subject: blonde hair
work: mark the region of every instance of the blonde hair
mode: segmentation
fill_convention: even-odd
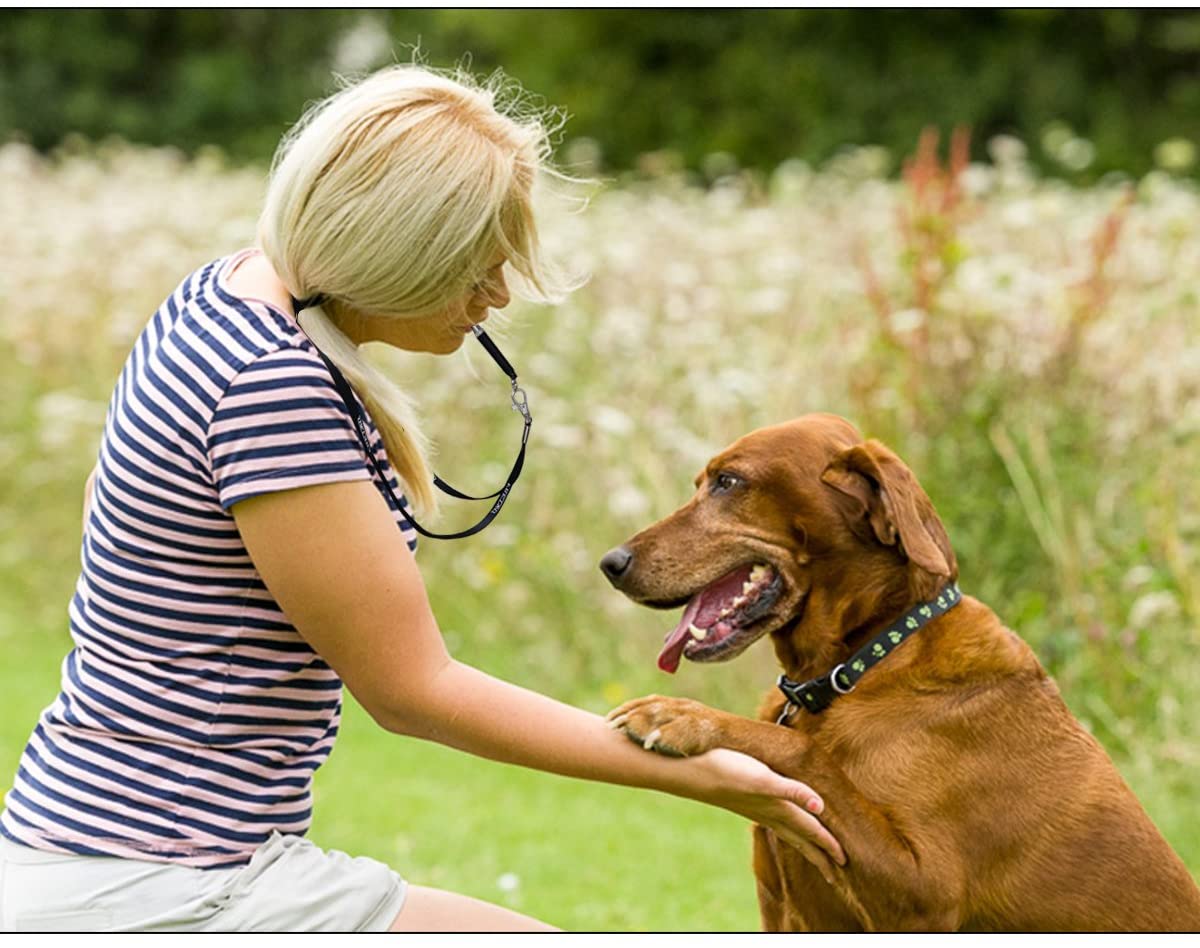
[[[384,68],[309,107],[281,142],[272,163],[265,204],[257,227],[260,247],[294,298],[322,294],[324,303],[303,310],[300,324],[315,345],[339,367],[366,405],[381,434],[390,460],[418,513],[435,513],[437,505],[428,458],[430,447],[420,429],[412,400],[359,354],[359,347],[338,328],[338,317],[356,313],[399,318],[424,316],[438,311],[479,283],[496,256],[502,253],[516,293],[536,301],[555,301],[568,289],[567,282],[542,259],[533,213],[533,186],[545,174],[561,178],[549,165],[551,128],[536,114],[522,116],[519,89],[499,74],[482,86],[463,72],[445,75],[415,64]]]

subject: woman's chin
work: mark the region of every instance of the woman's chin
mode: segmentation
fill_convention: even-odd
[[[462,347],[466,335],[460,335],[455,337],[448,337],[447,339],[429,343],[423,346],[421,351],[437,355],[447,355],[455,353]]]

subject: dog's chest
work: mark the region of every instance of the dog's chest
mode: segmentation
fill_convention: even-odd
[[[843,707],[831,707],[820,714],[809,714],[797,708],[788,722],[790,729],[805,738],[805,744],[821,751],[821,756],[835,764],[865,797],[880,803],[923,796],[927,789],[928,777],[922,770],[927,761],[928,742],[917,722],[903,715],[889,717],[876,714],[859,714],[859,709],[847,705]],[[829,789],[813,784],[813,789],[828,795]],[[789,774],[809,782],[810,774]]]

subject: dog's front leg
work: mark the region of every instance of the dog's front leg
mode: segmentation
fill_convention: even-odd
[[[690,757],[721,746],[759,759],[780,774],[804,781],[820,794],[826,805],[820,820],[840,842],[848,860],[842,868],[829,861],[826,875],[867,930],[888,931],[914,930],[921,931],[954,930],[962,923],[965,897],[965,874],[952,846],[940,846],[932,826],[926,826],[902,800],[885,807],[867,798],[829,754],[809,737],[790,728],[733,715],[687,699],[651,696],[626,703],[609,714],[609,722],[650,751]]]

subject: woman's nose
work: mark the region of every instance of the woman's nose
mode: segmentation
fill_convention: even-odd
[[[482,301],[489,308],[502,309],[508,305],[511,299],[504,273],[500,270],[486,282],[483,288]]]

